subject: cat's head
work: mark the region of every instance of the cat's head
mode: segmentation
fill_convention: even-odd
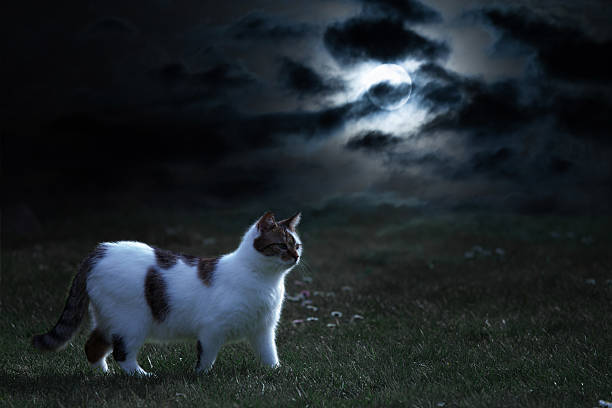
[[[278,259],[282,263],[292,266],[298,263],[302,253],[302,247],[301,242],[296,232],[296,228],[300,221],[301,215],[299,212],[293,216],[284,220],[276,221],[273,212],[266,212],[259,220],[256,224],[258,235],[253,241],[253,245],[256,251],[265,256]]]

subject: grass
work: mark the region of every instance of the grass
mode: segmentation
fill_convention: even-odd
[[[282,365],[277,371],[259,367],[246,344],[224,346],[211,373],[197,377],[193,371],[196,361],[195,342],[144,346],[139,359],[144,368],[156,374],[155,378],[132,378],[124,375],[110,358],[111,376],[90,369],[84,356],[85,328],[62,353],[41,354],[30,347],[30,335],[48,329],[60,314],[69,283],[79,262],[99,240],[139,239],[165,248],[203,255],[213,255],[231,250],[254,215],[236,212],[102,213],[95,217],[73,217],[44,223],[45,234],[37,240],[3,242],[0,324],[0,404],[7,406],[281,406],[542,407],[592,407],[601,399],[612,400],[612,239],[610,218],[562,217],[469,214],[443,215],[420,215],[390,208],[379,212],[307,211],[300,227],[307,263],[289,275],[286,286],[291,296],[306,289],[318,311],[308,310],[298,302],[286,301],[277,341]],[[475,246],[484,248],[469,259],[464,254]],[[318,321],[291,324],[308,316],[319,317]],[[501,247],[505,254],[482,254]],[[331,317],[331,311],[343,312],[342,318]],[[356,314],[364,316],[363,320],[350,319]]]

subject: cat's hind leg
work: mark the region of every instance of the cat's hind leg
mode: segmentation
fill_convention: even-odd
[[[106,335],[99,328],[95,328],[91,333],[85,345],[85,352],[90,365],[95,368],[99,367],[104,373],[108,372],[108,366],[106,362],[106,358],[110,352],[112,347]]]
[[[152,374],[147,372],[139,366],[137,359],[138,351],[144,342],[144,338],[130,336],[126,336],[117,334],[113,334],[112,336],[113,356],[121,368],[129,375],[148,376]]]

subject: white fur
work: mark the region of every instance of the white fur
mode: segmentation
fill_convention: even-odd
[[[113,334],[122,336],[128,358],[119,365],[128,373],[144,375],[148,374],[136,362],[137,352],[145,340],[165,340],[197,338],[201,342],[203,351],[197,371],[208,371],[214,364],[218,351],[225,342],[247,340],[263,364],[272,367],[279,365],[275,341],[275,332],[280,316],[284,293],[284,276],[296,265],[291,261],[283,261],[278,257],[264,255],[255,250],[253,242],[260,234],[254,223],[245,234],[239,246],[235,251],[220,258],[212,274],[212,284],[206,287],[198,276],[197,268],[188,265],[181,259],[168,270],[157,267],[153,248],[143,243],[128,241],[105,243],[105,255],[90,272],[87,283],[87,289],[91,300],[90,307],[94,323],[111,343]],[[161,273],[167,286],[170,312],[161,324],[154,320],[144,295],[145,276],[149,267],[156,267]],[[107,371],[105,357],[92,365]],[[297,243],[301,243],[296,233],[292,233]],[[298,252],[301,258],[301,244]]]

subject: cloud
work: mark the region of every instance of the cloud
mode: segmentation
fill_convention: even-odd
[[[373,85],[368,89],[367,94],[378,106],[387,107],[393,106],[395,107],[399,106],[409,98],[412,88],[412,84],[408,83],[394,84],[389,81],[382,81]]]
[[[403,20],[412,23],[432,23],[442,21],[442,17],[438,11],[416,0],[363,0],[363,14],[378,16],[389,16]]]
[[[165,64],[149,72],[149,77],[153,80],[148,88],[152,95],[150,100],[143,102],[142,109],[149,109],[153,107],[172,110],[183,109],[190,105],[198,105],[201,109],[206,106],[210,107],[232,102],[235,95],[239,92],[243,99],[261,84],[258,78],[241,64],[218,61],[211,66],[201,71],[192,72],[187,65],[181,62],[174,62]]]
[[[434,60],[445,57],[449,54],[450,49],[445,43],[431,40],[405,27],[402,21],[392,18],[379,18],[375,19],[364,17],[356,17],[337,23],[328,26],[324,34],[324,44],[334,58],[344,64],[350,64],[364,60],[372,59],[387,62],[399,61],[409,57],[419,60]]]
[[[281,66],[279,72],[280,81],[285,87],[299,95],[324,95],[342,90],[344,86],[341,80],[334,78],[332,79],[324,78],[318,73],[309,67],[286,57],[281,60]]]
[[[539,64],[545,72],[553,77],[568,80],[592,82],[603,81],[608,82],[612,81],[612,71],[608,65],[603,63],[603,58],[608,55],[612,55],[612,41],[595,39],[590,37],[578,27],[567,26],[555,21],[542,18],[526,8],[512,9],[506,9],[488,8],[475,13],[502,34],[493,47],[499,52],[509,52],[525,53],[525,47],[532,53]]]
[[[335,131],[343,127],[348,121],[365,117],[378,111],[366,98],[357,101],[313,111],[299,112],[276,112],[267,114],[243,117],[233,125],[236,133],[247,132],[249,139],[274,140],[277,144],[282,140],[286,140],[288,136],[293,136],[303,140],[324,139],[328,137]]]
[[[239,64],[220,63],[207,70],[193,74],[193,79],[210,87],[222,88],[227,87],[240,87],[255,83],[257,78],[243,66]]]
[[[451,130],[460,132],[465,131],[471,132],[475,136],[493,136],[511,133],[530,124],[534,119],[542,117],[543,110],[537,106],[522,101],[521,83],[516,80],[505,80],[489,84],[482,82],[469,82],[468,85],[462,84],[440,86],[432,85],[425,95],[426,101],[432,104],[436,103],[436,97],[446,99],[446,103],[453,108],[437,116],[423,126],[422,131]]]
[[[368,152],[380,152],[393,147],[402,142],[402,138],[376,130],[368,130],[361,133],[350,138],[344,146],[349,150],[360,150]]]
[[[513,160],[515,157],[515,153],[512,148],[502,147],[493,151],[481,151],[474,154],[471,159],[471,170],[475,173],[486,174],[493,177],[512,178],[516,178],[521,167]]]
[[[229,27],[229,33],[234,39],[241,40],[259,39],[276,40],[293,39],[313,33],[313,28],[310,24],[285,21],[257,12],[252,12],[241,18]]]

